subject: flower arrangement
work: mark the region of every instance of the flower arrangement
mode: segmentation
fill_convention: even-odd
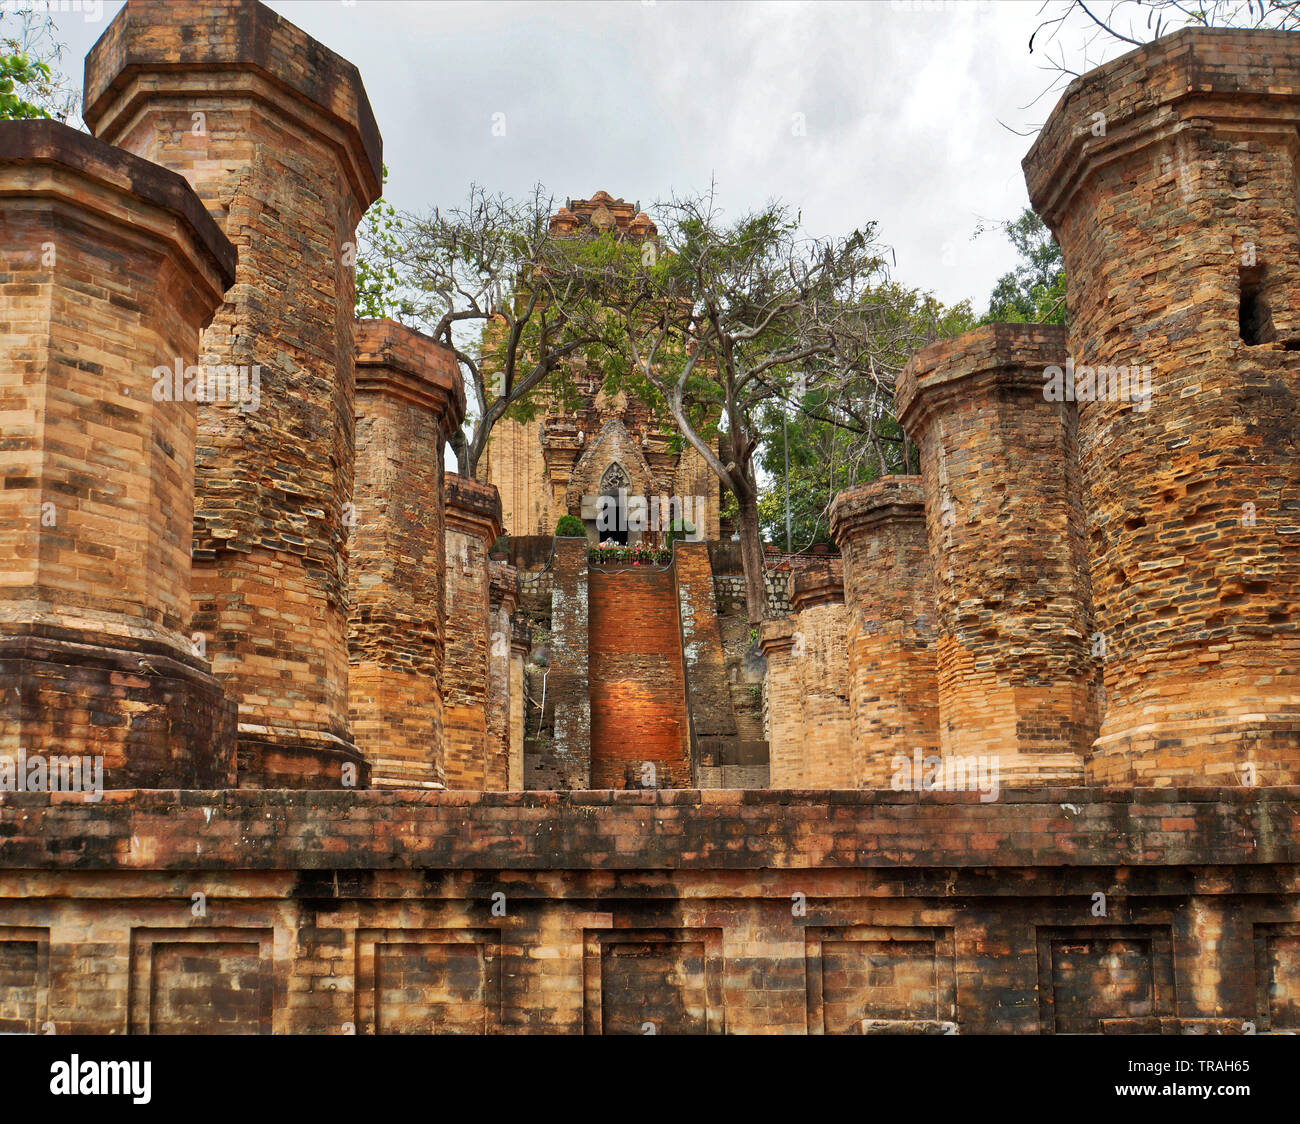
[[[609,540],[589,549],[589,561],[594,564],[605,565],[664,565],[671,561],[672,554],[671,550],[642,545],[624,546]]]

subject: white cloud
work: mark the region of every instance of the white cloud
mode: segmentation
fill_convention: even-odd
[[[723,205],[733,214],[777,196],[801,209],[810,234],[840,233],[873,219],[897,254],[897,279],[982,308],[997,277],[1013,263],[1011,248],[996,234],[969,241],[979,219],[1013,218],[1027,202],[1019,163],[1031,141],[1000,126],[1041,121],[1054,99],[1023,109],[1047,84],[1025,44],[1038,20],[1036,3],[905,4],[771,3],[449,3],[275,0],[271,7],[359,66],[384,138],[390,199],[402,208],[460,201],[472,179],[495,189],[522,192],[539,180],[558,196],[588,196],[600,188],[646,205],[673,192],[703,190],[716,175]],[[120,5],[106,4],[103,22],[87,23],[78,15],[60,17],[69,72],[79,76],[81,58]],[[506,136],[492,136],[492,114],[505,113]],[[807,136],[792,136],[792,114],[803,113]]]

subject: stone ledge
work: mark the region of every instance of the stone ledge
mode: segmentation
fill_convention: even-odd
[[[175,0],[132,0],[121,9],[85,57],[83,115],[88,127],[98,134],[119,97],[139,73],[183,75],[187,70],[208,73],[257,72],[285,93],[285,103],[296,101],[312,107],[344,127],[357,169],[368,178],[362,209],[381,193],[382,141],[358,68],[260,2],[227,2],[181,9],[195,22],[178,24]],[[228,94],[217,78],[215,94]]]
[[[202,204],[184,177],[149,161],[54,120],[0,121],[0,165],[49,165],[110,188],[128,198],[134,210],[146,203],[171,214],[187,228],[196,246],[206,252],[226,289],[234,282],[238,252]],[[30,187],[25,185],[17,194],[21,198],[31,198]],[[87,197],[84,204],[91,207],[92,201]]]
[[[978,793],[904,793],[881,790],[814,792],[791,790],[617,790],[495,793],[444,791],[118,790],[91,804],[81,794],[13,793],[0,794],[0,869],[162,870],[405,869],[415,868],[553,870],[963,868],[1228,866],[1300,863],[1300,787],[1262,789],[1098,790],[1050,789],[1004,792],[998,802],[982,803]]]

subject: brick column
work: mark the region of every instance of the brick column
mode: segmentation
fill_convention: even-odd
[[[96,135],[185,175],[239,251],[236,284],[202,340],[205,362],[245,368],[242,394],[200,404],[193,548],[194,629],[203,634],[214,669],[239,705],[239,783],[253,786],[330,787],[355,770],[363,784],[366,769],[348,730],[346,508],[352,497],[354,380],[352,251],[357,220],[380,191],[380,139],[356,68],[259,3],[132,2],[116,17],[86,58],[84,119]]]
[[[798,788],[803,786],[803,755],[802,732],[803,718],[801,682],[794,650],[797,623],[791,616],[764,620],[759,626],[758,647],[766,662],[764,682],[764,697],[767,715],[767,737],[769,748],[769,785],[773,788]]]
[[[552,558],[551,633],[545,688],[547,696],[542,725],[551,732],[550,764],[560,788],[575,790],[589,789],[592,781],[591,712],[589,689],[589,620],[588,541],[584,538],[555,538]]]
[[[937,644],[938,700],[941,754],[996,757],[1002,782],[1083,783],[1084,757],[1096,734],[1096,683],[1090,651],[1091,622],[1077,473],[1075,404],[1049,401],[1044,395],[1044,370],[1065,363],[1065,330],[1053,325],[995,324],[929,346],[914,355],[899,379],[896,397],[899,420],[920,449],[928,535],[940,629]]]
[[[234,278],[235,251],[180,176],[52,121],[0,123],[0,299],[5,327],[0,336],[0,395],[4,434],[0,507],[0,755],[102,756],[102,785],[109,788],[228,787],[234,783],[234,710],[190,639],[189,529],[193,514],[194,400],[200,334]]]
[[[838,493],[831,507],[831,529],[843,555],[845,596],[848,609],[851,726],[860,787],[888,787],[896,769],[895,757],[911,762],[916,751],[934,754],[938,749],[936,640],[937,623],[921,481],[917,476],[891,476]]]
[[[459,365],[450,349],[389,319],[356,321],[356,412],[353,505],[354,526],[350,544],[349,711],[354,736],[371,769],[371,783],[376,787],[434,787],[444,783],[442,676],[444,653],[444,447],[449,433],[464,419],[465,399]]]
[[[802,787],[840,789],[857,787],[859,772],[854,754],[850,710],[850,681],[847,636],[847,612],[845,607],[841,560],[834,560],[823,566],[793,573],[790,582],[791,611],[795,622],[794,653],[802,701]]]
[[[1072,369],[1059,385],[1079,399],[1079,442],[1093,599],[1104,644],[1105,712],[1089,775],[1100,782],[1166,786],[1255,780],[1265,784],[1300,784],[1300,519],[1300,203],[1297,186],[1297,129],[1300,124],[1300,62],[1294,33],[1185,29],[1109,63],[1070,85],[1024,162],[1031,200],[1061,243],[1068,284]]]
[[[524,749],[525,725],[527,710],[525,696],[527,678],[525,669],[531,647],[529,622],[526,616],[518,615],[512,622],[510,654],[510,688],[508,790],[521,792],[524,788]]]
[[[452,473],[445,474],[446,501],[446,648],[443,686],[446,787],[482,791],[487,779],[489,685],[491,681],[490,660],[490,638],[489,549],[502,532],[500,503],[495,487]]]
[[[510,787],[511,717],[511,649],[513,630],[513,617],[518,605],[517,570],[505,562],[492,561],[489,565],[490,575],[490,630],[489,681],[484,790],[505,791]]]

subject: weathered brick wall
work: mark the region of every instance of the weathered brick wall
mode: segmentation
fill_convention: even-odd
[[[356,321],[356,436],[349,579],[349,715],[355,741],[371,767],[371,785],[425,787],[445,783],[442,705],[444,590],[445,585],[443,463],[446,437],[464,418],[465,396],[458,364],[451,350],[389,319]]]
[[[765,731],[769,747],[769,783],[776,788],[798,788],[804,784],[802,682],[794,649],[797,619],[788,616],[760,622],[758,644],[766,665],[763,688],[766,723]]]
[[[203,634],[214,670],[239,705],[239,766],[241,785],[338,785],[343,763],[366,769],[347,728],[347,562],[344,508],[352,496],[354,278],[346,261],[361,213],[380,193],[381,142],[357,69],[260,3],[192,5],[144,0],[124,6],[86,58],[84,118],[95,135],[184,175],[239,252],[235,283],[202,340],[204,362],[240,366],[258,371],[256,396],[199,405],[193,556],[194,629]]]
[[[1038,789],[982,803],[977,794],[864,792],[395,793],[143,792],[112,794],[99,806],[38,793],[0,796],[0,1018],[8,1028],[73,1033],[274,1031],[327,1034],[449,1031],[639,1033],[649,1021],[657,1032],[834,1033],[908,1029],[1015,1034],[1111,1030],[1300,1030],[1300,789],[1171,789],[1137,799],[1118,790]]]
[[[802,786],[819,788],[849,788],[857,786],[861,769],[853,743],[850,700],[851,680],[846,640],[848,616],[844,601],[842,565],[837,559],[821,570],[809,570],[792,574],[790,582],[792,613],[795,625],[793,654],[802,697],[801,752],[803,763]]]
[[[790,611],[788,584],[791,571],[781,570],[767,570],[764,574],[764,585],[769,611],[775,616],[783,616]],[[734,605],[744,605],[746,600],[746,585],[744,576],[715,574],[714,578],[719,607],[723,608]]]
[[[686,787],[692,783],[691,744],[678,594],[673,567],[646,567],[589,571],[589,693],[591,713],[591,788],[621,788],[644,783],[646,766],[653,768],[653,784],[663,788]]]
[[[481,460],[481,473],[484,479],[498,487],[502,502],[502,519],[506,532],[514,536],[553,535],[558,516],[552,516],[541,436],[543,419],[521,421],[505,417],[494,426]]]
[[[194,506],[195,404],[184,399],[184,368],[193,364],[201,333],[234,278],[235,252],[181,177],[53,121],[0,123],[0,321],[0,415],[4,426],[0,534],[0,754],[102,756],[103,783],[110,787],[232,783],[234,713],[189,636],[189,528]]]
[[[849,647],[845,641],[849,619],[844,600],[842,564],[837,560],[820,569],[789,574],[791,615],[760,625],[760,646],[767,663],[764,685],[770,755],[770,785],[780,788],[849,788],[858,787],[863,769],[859,748],[854,741],[851,716],[852,681],[849,665]]]
[[[1300,598],[1300,482],[1294,467],[1300,432],[1296,348],[1300,346],[1300,200],[1297,189],[1297,124],[1300,120],[1300,62],[1293,33],[1184,29],[1091,72],[1070,85],[1024,162],[1031,199],[1061,244],[1068,287],[1071,355],[1077,367],[1150,367],[1150,398],[1113,396],[1079,403],[1079,443],[1092,591],[1105,654],[1106,711],[1089,772],[1097,781],[1154,785],[1219,782],[1254,771],[1262,783],[1300,778],[1300,637],[1293,608]]]
[[[589,612],[588,545],[586,538],[556,538],[547,582],[536,585],[550,587],[548,666],[531,677],[528,689],[542,708],[535,734],[530,736],[531,748],[525,747],[524,778],[527,789],[586,789],[591,787],[591,705],[589,693]]]
[[[512,622],[512,628],[509,658],[509,682],[510,700],[508,720],[508,747],[507,790],[519,791],[524,789],[524,748],[528,710],[526,697],[527,677],[526,669],[531,650],[531,627],[525,615],[519,613]]]
[[[501,532],[499,499],[493,486],[452,473],[445,473],[446,649],[443,674],[443,700],[446,784],[448,788],[483,790],[489,775],[488,715],[491,677],[490,572],[489,549]]]
[[[735,737],[737,730],[727,672],[727,663],[719,626],[717,607],[707,543],[680,540],[674,544],[672,571],[676,589],[690,718],[696,738]]]
[[[923,491],[919,477],[894,475],[838,493],[831,510],[831,529],[842,552],[849,648],[851,727],[861,786],[887,786],[895,772],[893,761],[898,754],[910,759],[914,752],[935,753],[939,748],[935,644],[937,624],[931,560],[926,535]]]
[[[1092,629],[1077,475],[1074,405],[1045,399],[1043,370],[1066,359],[1065,330],[1057,326],[996,324],[930,345],[913,356],[899,379],[896,397],[900,422],[919,446],[939,630],[936,646],[940,748],[943,755],[983,755],[995,758],[1004,784],[1016,777],[1043,783],[1081,783],[1085,755],[1097,733],[1095,665],[1090,655]]]
[[[487,704],[487,746],[483,789],[494,791],[510,789],[512,691],[511,648],[514,629],[514,617],[518,604],[517,570],[504,562],[489,561],[490,620],[489,655],[489,684]]]

